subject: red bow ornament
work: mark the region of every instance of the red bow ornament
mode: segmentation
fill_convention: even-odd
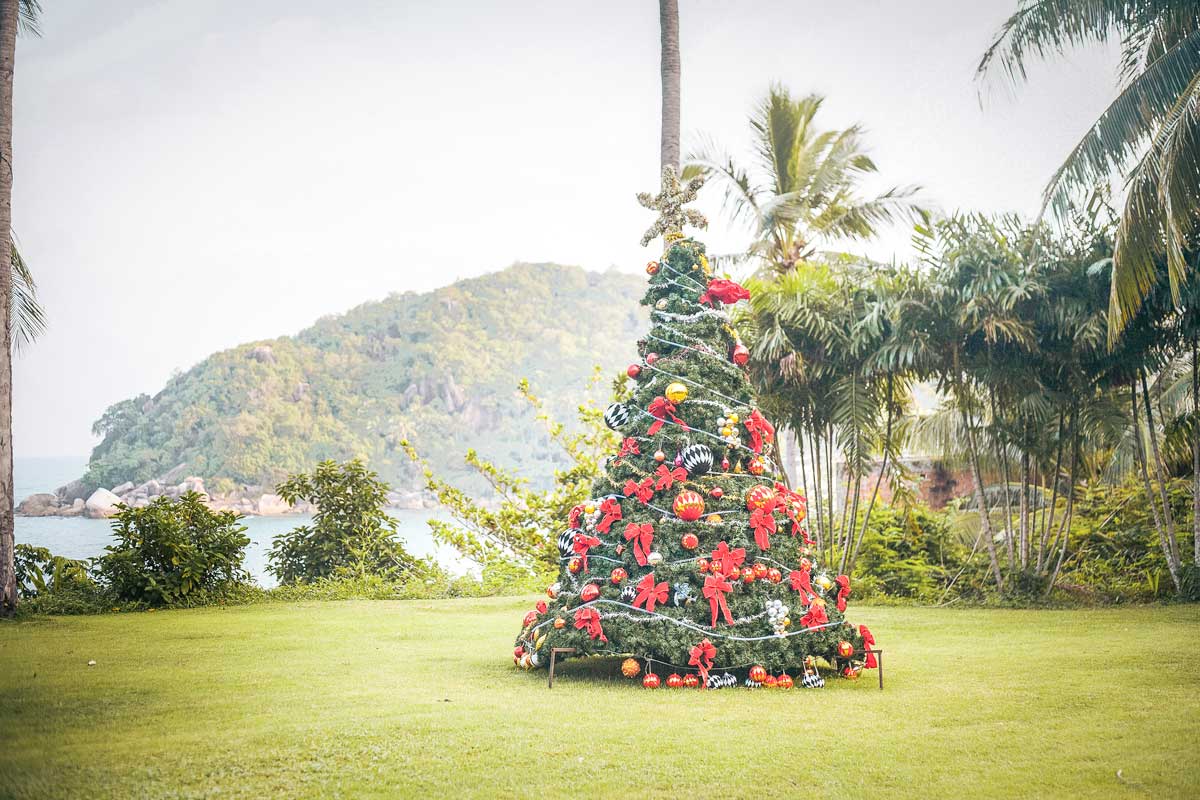
[[[634,607],[641,607],[648,611],[653,611],[656,604],[666,604],[669,585],[666,581],[655,584],[653,573],[647,573],[636,586],[638,593],[633,603]]]
[[[781,508],[785,514],[792,522],[792,535],[799,533],[803,534],[806,544],[811,544],[807,531],[802,528],[800,524],[806,516],[806,498],[797,492],[791,490],[781,483],[776,481],[775,486],[777,497],[777,506]]]
[[[646,432],[650,436],[655,435],[662,427],[667,418],[681,426],[684,431],[690,430],[685,422],[675,415],[676,405],[661,395],[652,400],[648,408],[648,413],[657,419]]]
[[[745,421],[744,424],[750,436],[750,446],[754,453],[761,454],[765,440],[774,437],[775,429],[758,410],[754,408]]]
[[[835,579],[839,588],[837,596],[836,605],[839,612],[844,612],[846,609],[846,602],[851,592],[850,579],[845,575],[840,575]]]
[[[868,651],[875,647],[876,642],[872,634],[865,625],[860,625],[859,632],[863,640],[863,649],[866,651],[864,669],[870,669],[877,668],[878,664],[874,653]]]
[[[729,305],[751,297],[749,291],[734,281],[723,279],[711,279],[708,284],[706,291],[697,299],[700,304],[712,304],[713,299]]]
[[[791,588],[799,592],[800,596],[801,602],[808,603],[815,597],[815,593],[812,588],[810,568],[806,567],[802,567],[801,569],[792,571],[789,576]]]
[[[584,511],[584,507],[581,503],[580,505],[573,506],[568,515],[568,520],[569,528],[574,529],[579,529],[581,526],[581,517]]]
[[[808,609],[807,613],[800,619],[800,625],[805,628],[812,629],[825,625],[829,621],[823,606],[815,597]]]
[[[640,450],[637,441],[632,437],[626,437],[622,442],[619,453],[613,461],[613,464],[619,464],[622,459],[629,455],[640,455]]]
[[[700,687],[705,689],[708,678],[708,673],[712,666],[716,653],[716,649],[709,639],[705,638],[697,645],[692,648],[689,653],[689,665],[697,667],[701,680]]]
[[[638,500],[645,504],[653,497],[654,491],[654,483],[653,478],[648,476],[639,483],[632,480],[627,480],[622,490],[626,496],[636,496]]]
[[[733,625],[733,619],[724,596],[733,589],[732,585],[722,575],[710,575],[706,578],[703,590],[703,596],[710,602],[711,618],[711,626],[715,628],[719,611],[723,616],[726,624]]]
[[[686,480],[687,476],[686,470],[682,467],[669,467],[665,464],[660,464],[656,471],[658,479],[654,485],[655,489],[662,491],[670,489],[675,482],[682,482]]]
[[[580,532],[576,532],[573,536],[572,547],[572,551],[581,558],[582,572],[588,572],[588,553],[591,548],[600,545],[600,539],[596,537]]]
[[[774,509],[774,501],[768,501],[763,507],[756,509],[751,513],[750,522],[754,535],[756,544],[760,550],[766,550],[770,548],[769,535],[776,532],[776,521],[773,515]]]
[[[614,498],[607,498],[601,504],[599,509],[602,515],[602,519],[596,526],[597,530],[604,533],[608,533],[613,523],[622,519],[622,513],[619,501]]]
[[[601,617],[598,611],[591,607],[579,607],[575,613],[575,622],[574,627],[577,629],[585,630],[593,641],[598,638],[601,642],[607,643],[607,639],[602,629],[600,621]]]
[[[731,550],[726,542],[722,541],[718,545],[716,549],[711,552],[710,562],[716,571],[729,575],[737,571],[745,559],[745,548],[738,548]]]
[[[624,538],[628,541],[632,542],[635,558],[640,566],[647,566],[647,558],[654,539],[654,530],[652,524],[648,523],[639,524],[631,522],[627,526],[624,533]]]

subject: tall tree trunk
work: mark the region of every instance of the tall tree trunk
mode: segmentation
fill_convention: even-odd
[[[1055,568],[1050,576],[1045,590],[1044,597],[1049,598],[1061,569],[1069,541],[1070,527],[1073,515],[1074,490],[1077,480],[1079,441],[1078,426],[1073,424],[1071,436],[1071,459],[1069,471],[1069,479],[1066,506],[1059,533],[1056,537],[1055,544],[1058,545],[1058,536],[1061,536],[1061,545]],[[1078,411],[1073,409],[1072,417],[1074,421]]]
[[[1135,377],[1130,383],[1131,405],[1131,413],[1135,443],[1135,456],[1143,482],[1147,502],[1151,509],[1161,548],[1164,554],[1173,583],[1178,594],[1180,588],[1180,579],[1173,561],[1163,523],[1154,494],[1148,471],[1146,449],[1142,441],[1141,424],[1137,408],[1137,381]]]
[[[1167,484],[1167,478],[1158,443],[1158,438],[1154,420],[1153,410],[1150,400],[1145,371],[1140,369],[1140,378],[1144,401],[1148,433],[1162,507],[1164,523],[1175,569],[1178,571],[1181,563],[1173,512],[1170,506]]]
[[[13,291],[11,270],[8,263],[11,250],[13,163],[13,83],[15,64],[15,51],[19,14],[19,0],[0,0],[0,254],[4,255],[0,273],[0,613],[11,613],[16,608],[17,592],[15,569],[14,507],[12,424],[11,304]]]
[[[1019,499],[1020,562],[1022,569],[1028,569],[1030,552],[1029,521],[1029,502],[1030,456],[1028,450],[1028,432],[1026,423],[1026,435],[1023,442],[1021,458],[1021,491]]]
[[[1061,467],[1064,431],[1064,414],[1060,411],[1058,421],[1055,462],[1052,477],[1052,492],[1048,521],[1045,513],[1042,514],[1042,527],[1039,540],[1039,547],[1036,562],[1035,571],[1040,575],[1047,562],[1048,555],[1046,549],[1048,545],[1050,529],[1053,523],[1053,515],[1056,507],[1058,487],[1058,478]],[[1044,491],[1040,493],[1043,509],[1045,506]]]
[[[968,453],[975,485],[975,497],[980,516],[980,524],[987,546],[991,565],[998,591],[1003,594],[1004,586],[991,526],[989,510],[986,500],[975,431],[969,419],[969,415],[963,404],[965,401],[960,394],[960,411],[966,434]]]
[[[783,457],[783,452],[780,443],[779,430],[775,430],[772,436],[772,445],[774,452],[775,460],[783,483],[789,490],[793,487]]]
[[[869,525],[870,517],[878,495],[881,483],[886,473],[891,446],[894,410],[894,377],[890,372],[887,381],[887,409],[884,440],[883,441],[883,454],[878,475],[873,488],[871,498],[867,506],[865,515],[856,540],[848,566],[842,573],[851,576],[864,538]]]
[[[1200,338],[1192,338],[1192,382],[1193,402],[1192,439],[1193,473],[1193,526],[1194,546],[1193,565],[1200,570]]]
[[[819,440],[815,430],[815,420],[809,427],[809,441],[813,467],[813,482],[814,494],[810,499],[810,506],[815,515],[818,532],[818,552],[822,553],[822,558],[828,546],[828,530],[824,520],[822,474],[821,454]]]
[[[681,61],[679,47],[679,23],[678,0],[659,0],[661,43],[662,118],[661,125],[661,163],[663,167],[670,165],[678,171],[680,163],[680,132],[681,122],[680,101],[681,97],[680,86]]]
[[[1003,437],[998,434],[1002,428],[996,403],[994,389],[989,389],[989,399],[992,416],[992,423],[998,433],[994,438],[994,445],[997,461],[1001,468],[1004,487],[1004,502],[1005,516],[1004,525],[1006,550],[1008,558],[1010,574],[1014,569],[1016,562],[1014,538],[1012,528],[1012,507],[1009,495],[1010,479],[1009,463],[1007,450]]]

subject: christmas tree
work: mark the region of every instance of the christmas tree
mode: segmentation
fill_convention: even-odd
[[[829,575],[819,564],[805,525],[805,498],[780,482],[773,425],[759,412],[745,368],[750,355],[732,326],[727,307],[750,297],[746,289],[727,279],[714,278],[702,244],[683,235],[683,225],[706,226],[700,213],[682,206],[694,198],[702,180],[681,183],[673,167],[665,167],[660,195],[639,194],[638,201],[660,213],[642,245],[662,236],[665,253],[646,267],[650,283],[642,303],[650,306],[651,330],[638,344],[641,362],[628,367],[637,387],[628,402],[609,406],[604,419],[622,438],[618,453],[608,459],[588,502],[572,509],[557,540],[563,563],[558,581],[525,617],[513,659],[523,667],[545,666],[551,647],[574,648],[576,655],[628,654],[621,671],[632,678],[642,672],[645,686],[724,686],[744,681],[749,685],[812,685],[819,681],[812,668],[818,658],[840,666],[849,677],[874,664],[870,631],[847,622],[843,616],[851,589],[848,577]]]

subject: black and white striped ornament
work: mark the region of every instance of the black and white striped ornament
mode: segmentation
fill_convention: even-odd
[[[620,596],[621,602],[630,603],[636,598],[637,593],[635,587],[631,584],[627,584],[622,590]]]
[[[561,556],[565,557],[569,555],[573,552],[573,545],[575,529],[567,529],[558,536],[557,545]]]
[[[710,447],[703,444],[693,444],[683,449],[681,453],[681,464],[691,477],[699,477],[709,472],[713,465],[713,455]]]
[[[822,688],[826,685],[823,677],[814,669],[810,671],[806,671],[800,683],[805,688]]]
[[[610,429],[617,430],[627,424],[629,420],[629,412],[626,406],[620,403],[613,403],[607,407],[604,415],[604,419],[606,424]]]
[[[737,677],[728,672],[720,675],[714,674],[709,675],[706,683],[707,689],[716,689],[732,687],[737,685]]]

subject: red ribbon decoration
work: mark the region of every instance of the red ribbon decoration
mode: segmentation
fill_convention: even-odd
[[[633,603],[634,607],[642,607],[648,611],[653,611],[656,604],[666,604],[669,586],[667,582],[661,582],[656,585],[654,581],[654,575],[651,571],[636,586],[638,593]]]
[[[710,575],[706,578],[702,596],[709,600],[712,615],[711,626],[715,627],[719,611],[723,614],[726,624],[733,625],[733,619],[725,598],[726,594],[732,590],[732,585],[722,575]]]
[[[859,632],[863,640],[863,649],[868,652],[875,646],[876,642],[872,634],[865,625],[860,625]],[[872,669],[877,668],[878,664],[874,653],[865,652],[865,660],[864,669]]]
[[[837,596],[836,605],[839,612],[844,612],[846,609],[846,601],[851,592],[850,580],[848,576],[844,575],[840,575],[835,579],[839,588]]]
[[[630,455],[640,455],[640,450],[636,439],[632,437],[626,437],[622,442],[620,450],[617,456],[613,461],[613,464],[619,464],[624,457]]]
[[[614,498],[607,498],[601,504],[599,509],[602,515],[602,519],[596,526],[597,530],[604,533],[609,533],[612,523],[622,519],[622,513],[619,501]]]
[[[801,618],[800,622],[801,626],[810,629],[816,628],[827,623],[829,621],[823,606],[814,599],[808,608],[808,612]]]
[[[716,649],[709,639],[705,638],[697,645],[692,648],[689,653],[689,665],[697,667],[701,679],[700,688],[706,688],[708,673],[713,665],[713,660],[716,654]]]
[[[593,641],[598,638],[601,642],[608,643],[607,638],[602,629],[600,621],[601,617],[599,613],[596,609],[589,607],[579,607],[575,613],[575,622],[574,627],[577,629],[585,629]]]
[[[773,515],[774,507],[774,501],[768,501],[763,507],[756,509],[751,513],[750,522],[754,535],[756,544],[760,550],[766,550],[770,548],[769,534],[776,532],[776,521]]]
[[[684,482],[687,478],[687,472],[682,466],[671,468],[664,464],[660,464],[656,471],[658,479],[654,485],[656,489],[661,491],[670,489],[675,482]]]
[[[641,524],[632,522],[627,525],[624,534],[625,539],[632,542],[635,558],[640,566],[647,566],[647,557],[654,539],[654,530],[652,524],[648,523]]]
[[[754,408],[749,415],[744,424],[750,436],[750,446],[754,453],[760,454],[764,444],[764,437],[768,439],[774,436],[775,429],[758,410]]]
[[[569,513],[568,518],[569,529],[579,529],[581,526],[580,518],[584,511],[584,506],[582,504],[572,507]]]
[[[726,279],[711,279],[708,284],[706,291],[697,299],[700,304],[711,304],[713,299],[729,305],[751,297],[749,291],[737,283]]]
[[[684,431],[690,430],[685,422],[675,415],[676,405],[661,395],[652,400],[647,410],[650,415],[657,419],[647,431],[647,435],[653,436],[661,429],[667,417],[672,421],[681,426]]]
[[[648,476],[639,483],[632,480],[627,480],[622,490],[626,496],[636,496],[643,504],[647,504],[654,494],[654,483],[653,478]]]
[[[726,542],[721,541],[716,549],[711,552],[710,562],[716,570],[727,575],[734,574],[745,560],[745,548],[738,548],[731,550]]]
[[[573,536],[572,547],[572,551],[581,558],[582,569],[583,573],[588,571],[588,553],[591,547],[600,546],[600,539],[581,532],[576,532]]]
[[[807,530],[801,528],[799,516],[799,509],[806,508],[807,501],[803,495],[789,489],[782,483],[776,481],[775,486],[777,497],[777,505],[782,508],[785,514],[792,522],[792,536],[799,532],[803,535],[805,543],[811,546],[812,542],[808,535]]]
[[[799,592],[800,596],[801,602],[808,603],[815,597],[815,593],[812,588],[811,583],[811,576],[809,567],[804,567],[800,570],[792,571],[789,576],[791,588]]]

